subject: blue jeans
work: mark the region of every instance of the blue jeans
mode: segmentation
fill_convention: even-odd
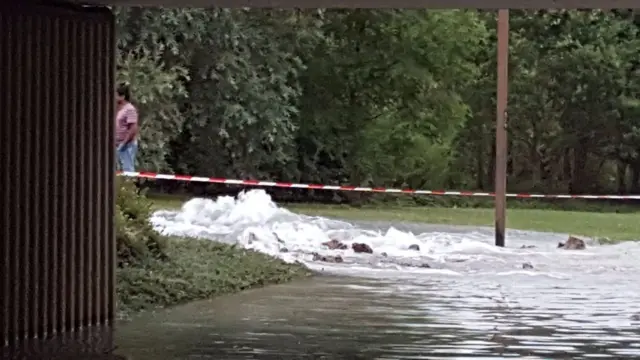
[[[116,150],[120,166],[122,171],[127,172],[135,172],[135,161],[138,149],[138,145],[137,141],[133,141],[124,145],[119,149]]]

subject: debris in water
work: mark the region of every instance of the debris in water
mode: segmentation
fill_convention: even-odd
[[[353,245],[352,243],[352,248],[355,253],[369,253],[369,254],[373,253],[373,251],[369,245],[362,243],[354,243]]]
[[[348,249],[347,245],[344,244],[338,241],[339,240],[332,239],[332,240],[323,243],[321,244],[327,247],[331,250],[344,250]]]
[[[342,257],[338,255],[337,256],[333,256],[321,255],[317,253],[313,252],[313,261],[319,261],[331,263],[342,263],[343,261]]]
[[[283,244],[285,243],[284,240],[281,239],[276,232],[272,232],[272,233],[278,242]]]
[[[564,243],[560,243],[558,244],[558,248],[562,248],[566,250],[584,250],[586,247],[584,240],[578,238],[573,236],[569,236],[568,240]]]

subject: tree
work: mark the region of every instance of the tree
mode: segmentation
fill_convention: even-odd
[[[496,12],[469,10],[301,10],[117,8],[119,79],[132,84],[144,123],[141,144],[142,168],[210,176],[313,182],[440,188],[492,189],[494,173]],[[632,192],[640,187],[640,147],[638,61],[638,26],[635,13],[586,10],[557,10],[549,11],[511,11],[508,185],[512,190],[555,192]]]

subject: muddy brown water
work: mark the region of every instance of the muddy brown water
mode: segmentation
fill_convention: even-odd
[[[212,359],[488,359],[514,358],[537,359],[603,359],[640,358],[640,247],[635,242],[611,246],[591,246],[584,252],[558,251],[555,246],[565,235],[522,232],[510,232],[510,250],[498,252],[487,246],[457,248],[452,244],[451,255],[435,266],[438,270],[398,267],[392,269],[375,265],[374,261],[360,261],[325,267],[324,276],[194,303],[137,317],[131,322],[119,324],[117,335],[118,352],[137,360]],[[480,243],[490,244],[490,232],[485,229],[431,227],[422,225],[396,224],[401,230],[420,232],[448,232],[454,241],[456,237],[474,238]],[[365,228],[383,228],[389,224],[360,223]],[[533,264],[534,270],[523,270],[523,261]],[[519,249],[523,245],[535,245],[537,249]]]

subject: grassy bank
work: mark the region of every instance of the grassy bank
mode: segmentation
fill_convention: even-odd
[[[149,217],[155,205],[143,194],[139,194],[132,183],[119,180],[116,204],[116,233],[118,260],[117,277],[117,300],[118,310],[122,317],[138,311],[164,307],[271,284],[276,284],[311,275],[308,269],[298,264],[288,264],[276,258],[253,251],[230,245],[207,240],[169,238],[156,233],[149,223]]]
[[[121,267],[117,270],[117,292],[119,311],[124,315],[143,310],[170,306],[195,300],[204,299],[266,285],[287,282],[294,279],[310,275],[310,271],[301,265],[285,263],[273,257],[238,247],[206,240],[169,238],[166,245],[165,252],[167,260],[147,259],[134,265]]]
[[[566,233],[616,241],[640,239],[640,213],[596,212],[549,210],[516,208],[507,210],[507,227],[514,229],[544,231]],[[285,207],[302,214],[357,220],[373,220],[419,222],[437,224],[486,226],[493,226],[494,220],[494,210],[487,208],[458,208],[403,206],[384,205],[355,207],[335,205],[295,204],[286,204]],[[154,197],[153,201],[156,208],[179,208],[185,200],[184,198]]]

